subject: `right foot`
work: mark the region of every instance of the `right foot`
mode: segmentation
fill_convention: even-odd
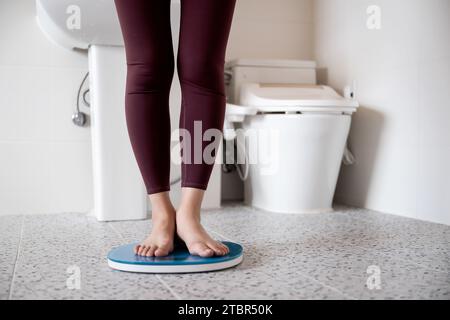
[[[154,256],[158,257],[165,256],[172,252],[174,247],[175,221],[175,209],[173,208],[168,208],[152,210],[152,230],[150,235],[142,242],[135,247],[134,251],[136,255],[150,257]]]

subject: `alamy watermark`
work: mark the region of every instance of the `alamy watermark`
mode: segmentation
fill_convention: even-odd
[[[66,26],[68,30],[80,30],[81,28],[81,8],[77,5],[69,5],[66,9],[66,14],[67,12],[68,16],[66,20]]]
[[[81,288],[81,270],[79,266],[75,265],[71,265],[66,269],[66,273],[70,275],[68,277],[66,280],[66,285],[67,289],[72,290],[80,290]]]
[[[367,8],[366,12],[368,16],[367,20],[366,25],[369,30],[380,30],[382,26],[381,13],[382,15],[381,8],[381,7],[377,5],[371,5]]]
[[[369,290],[381,290],[381,268],[376,265],[372,265],[367,268],[366,273],[370,275],[369,276],[366,281],[366,285]]]
[[[258,164],[261,175],[272,175],[277,173],[279,167],[280,133],[279,129],[256,129],[250,128],[244,129],[240,128],[235,130],[236,134],[236,139],[225,141],[228,154],[225,161],[225,164],[246,164],[251,165]],[[224,162],[222,158],[217,156],[218,152],[223,136],[220,130],[212,128],[203,130],[201,121],[195,121],[193,132],[183,129],[177,129],[172,132],[171,138],[172,142],[176,142],[171,151],[171,161],[175,164],[223,164]],[[241,153],[241,156],[237,156],[236,152]],[[295,144],[291,147],[295,148]]]

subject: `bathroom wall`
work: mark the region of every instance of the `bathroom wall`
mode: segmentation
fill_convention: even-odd
[[[339,89],[356,81],[356,97],[361,103],[361,109],[355,114],[349,140],[349,144],[357,159],[357,164],[342,169],[336,193],[336,200],[349,204],[420,219],[450,224],[450,40],[450,1],[446,0],[314,0],[315,35],[314,57],[322,68],[320,75],[321,81]],[[370,5],[378,5],[381,10],[381,29],[369,29],[366,21],[375,22],[366,11]]]
[[[69,211],[87,212],[92,206],[92,182],[90,155],[90,129],[72,126],[71,117],[75,105],[77,88],[87,70],[87,56],[82,53],[70,52],[59,48],[48,41],[38,28],[35,19],[35,0],[0,0],[0,39],[2,40],[0,52],[0,106],[1,110],[0,127],[0,214],[27,213],[39,213]]]
[[[228,47],[227,50],[227,59],[243,58],[292,59],[311,59],[313,52],[313,0],[237,0],[235,14]]]
[[[67,51],[49,42],[38,28],[35,19],[35,0],[0,0],[0,37],[2,41],[0,53],[0,94],[1,98],[0,153],[0,214],[70,212],[88,212],[93,206],[92,188],[90,129],[72,126],[71,116],[74,109],[78,86],[87,69],[87,56],[83,53]],[[235,18],[226,59],[239,57],[256,58],[301,58],[310,59],[312,55],[312,0],[246,0],[237,2]]]

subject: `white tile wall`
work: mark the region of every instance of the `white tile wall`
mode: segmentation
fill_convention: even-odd
[[[419,84],[420,114],[419,131],[420,129],[419,146],[420,146],[418,180],[418,193],[417,212],[423,216],[435,221],[443,221],[449,223],[450,219],[450,167],[449,169],[450,160],[450,58],[444,58],[425,62],[419,65],[419,73],[420,77]]]
[[[417,218],[450,224],[450,190],[449,186],[450,168],[447,164],[450,157],[450,40],[450,0],[380,0],[376,1],[360,0],[315,0],[315,56],[320,66],[327,68],[327,82],[337,88],[341,88],[355,80],[357,84],[357,98],[363,107],[355,114],[349,141],[358,161],[355,166],[343,168],[336,193],[337,198],[346,203]],[[369,30],[366,26],[366,7],[374,4],[379,5],[382,11],[382,30]]]
[[[0,0],[0,37],[2,41],[0,52],[0,106],[1,110],[0,143],[0,214],[29,213],[40,213],[70,211],[86,212],[92,208],[92,180],[90,154],[90,128],[79,128],[72,125],[71,116],[74,109],[78,86],[87,69],[87,55],[79,52],[73,52],[60,48],[49,42],[38,28],[35,19],[35,0],[20,0],[14,1]]]
[[[312,18],[313,0],[246,0],[242,1],[237,1],[234,19],[227,51],[227,59],[242,58],[265,58],[308,59],[312,58],[313,43],[312,32],[313,22]]]
[[[0,172],[0,180],[1,206],[2,214],[21,213],[29,214],[34,213],[63,212],[86,212],[90,210],[92,205],[92,199],[91,174],[89,169],[91,165],[90,158],[90,144],[82,142],[51,141],[47,142],[29,141],[14,141],[10,142],[2,142],[0,146],[0,154],[2,165]]]

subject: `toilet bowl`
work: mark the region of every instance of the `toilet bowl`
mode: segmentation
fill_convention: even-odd
[[[334,193],[350,127],[352,114],[357,110],[358,104],[354,99],[342,97],[329,87],[315,84],[315,66],[314,62],[290,61],[256,61],[243,63],[238,60],[228,65],[232,80],[229,82],[230,104],[226,114],[225,138],[238,140],[238,149],[244,162],[240,167],[245,167],[244,196],[245,202],[249,205],[269,211],[283,213],[314,213],[331,211]],[[257,79],[262,73],[264,80]]]

